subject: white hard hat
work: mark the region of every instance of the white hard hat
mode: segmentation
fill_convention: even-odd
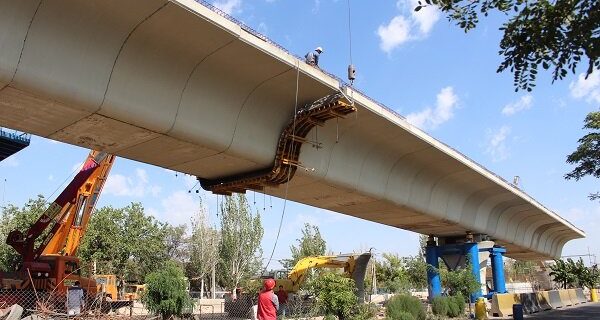
[[[322,46],[321,48],[320,46],[316,48],[315,51],[317,51],[321,53],[322,52],[323,52]]]

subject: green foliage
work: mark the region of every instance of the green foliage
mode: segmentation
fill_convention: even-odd
[[[258,212],[256,215],[252,214],[245,195],[240,194],[236,194],[225,198],[225,202],[221,207],[220,217],[221,219],[221,239],[219,251],[219,262],[217,270],[219,278],[220,285],[234,292],[240,282],[244,279],[249,278],[258,272],[261,266],[260,257],[262,253],[260,245],[263,234],[263,230]]]
[[[464,313],[465,309],[466,303],[465,297],[461,294],[458,294],[450,297],[458,309],[458,313],[459,315]]]
[[[357,304],[352,312],[352,314],[350,318],[352,320],[367,320],[376,318],[377,312],[378,314],[378,306],[372,303],[364,303],[362,304]]]
[[[415,320],[415,318],[411,313],[404,311],[399,311],[395,317],[396,318],[391,318],[391,317],[388,319],[399,320]]]
[[[520,0],[424,0],[417,3],[416,12],[426,5],[435,5],[444,12],[449,20],[454,22],[466,32],[476,27],[480,14],[486,16],[495,11],[506,14],[508,21],[499,29],[504,32],[499,53],[503,58],[497,72],[508,70],[513,73],[516,90],[522,89],[532,91],[539,68],[552,69],[553,80],[562,79],[570,72],[574,73],[579,63],[587,60],[586,75],[591,74],[594,69],[600,69],[600,56],[598,32],[600,17],[600,6],[597,1],[589,0],[524,1]]]
[[[449,317],[454,318],[459,316],[463,313],[462,312],[459,305],[458,306],[456,302],[454,299],[450,298],[448,298],[448,307],[446,315]],[[463,304],[464,306],[464,302],[462,302]]]
[[[426,313],[424,308],[422,304],[418,298],[404,294],[393,296],[387,303],[386,306],[386,317],[393,320],[404,319],[405,315],[402,313],[409,313],[414,319],[419,320],[426,320]]]
[[[326,314],[323,318],[323,320],[337,320],[337,317],[331,314]]]
[[[182,315],[183,310],[191,306],[192,302],[186,290],[186,279],[185,281],[183,270],[173,262],[167,262],[164,267],[157,271],[151,273],[146,276],[145,282],[147,287],[142,296],[142,301],[150,312],[161,315],[163,319],[167,319],[174,315],[178,316]]]
[[[201,203],[201,208],[192,220],[191,227],[191,236],[187,241],[188,247],[189,263],[187,264],[186,273],[188,277],[198,279],[204,279],[212,272],[213,268],[217,265],[219,258],[220,234],[218,230],[210,226],[208,219],[208,215],[205,208]],[[201,291],[204,291],[204,282],[200,281]]]
[[[10,204],[2,208],[2,212],[0,216],[0,271],[10,272],[15,271],[22,260],[19,254],[10,246],[5,243],[9,232],[16,229],[25,233],[30,226],[38,219],[47,207],[44,197],[40,195],[35,199],[30,199],[21,209],[15,206]],[[37,246],[41,240],[41,239],[38,239]]]
[[[576,168],[565,176],[566,179],[573,179],[578,180],[589,175],[600,179],[600,111],[588,113],[584,122],[584,128],[591,131],[578,140],[579,144],[576,150],[567,157],[567,162],[570,164],[577,164]],[[590,200],[600,199],[600,192],[590,194]]]
[[[590,288],[597,286],[600,281],[600,274],[596,265],[590,268],[586,268],[581,257],[576,263],[570,258],[566,260],[555,260],[555,264],[550,266],[551,271],[549,275],[553,277],[553,281],[560,283],[562,288],[578,287],[582,287],[584,286]]]
[[[449,306],[449,302],[447,297],[439,296],[438,297],[434,297],[431,301],[431,305],[432,311],[434,315],[440,315],[444,316],[447,315]]]
[[[452,271],[445,269],[440,269],[440,274],[442,281],[443,286],[448,289],[451,295],[455,295],[459,294],[463,296],[468,296],[480,289],[480,284],[475,278],[469,265],[469,267]]]
[[[284,268],[289,269],[293,268],[300,259],[311,256],[316,256],[325,255],[326,249],[326,242],[321,235],[318,226],[305,223],[302,231],[302,235],[300,239],[297,238],[298,246],[291,245],[290,247],[292,259],[282,259],[282,264]]]
[[[349,319],[357,304],[357,298],[355,294],[356,288],[353,280],[338,273],[330,272],[320,274],[311,284],[313,294],[316,296],[318,305],[325,311],[325,314],[332,314],[338,317],[339,320]]]
[[[397,254],[383,253],[383,261],[375,261],[376,278],[377,278],[378,287],[386,292],[392,293],[407,292],[410,287],[406,270],[403,260]]]
[[[168,258],[168,249],[166,241],[168,227],[151,216],[145,215],[144,209],[140,203],[133,203],[124,208],[103,207],[95,212],[90,221],[79,251],[79,258],[86,263],[97,262],[97,273],[102,274],[115,274],[119,277],[131,281],[142,282],[147,274],[161,267]]]
[[[418,256],[416,257],[412,257],[404,258],[408,280],[412,287],[412,288],[419,289],[427,288],[427,272],[428,266],[422,256]]]

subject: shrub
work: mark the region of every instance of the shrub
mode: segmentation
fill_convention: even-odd
[[[406,318],[401,318],[403,313],[410,313],[415,320],[426,320],[426,314],[422,304],[418,298],[407,295],[396,295],[389,300],[386,305],[386,316],[393,320],[398,320]]]
[[[455,300],[455,299],[450,298],[448,299],[447,300],[448,304],[447,313],[446,315],[451,318],[458,317],[460,314],[460,309]]]
[[[337,317],[331,314],[326,314],[323,319],[324,320],[337,320]]]
[[[453,301],[448,301],[450,300],[446,297],[438,296],[439,297],[434,297],[431,302],[431,306],[433,314],[435,315],[439,315],[443,316],[447,315],[450,303],[453,303]]]
[[[336,316],[341,320],[348,319],[358,302],[355,293],[356,288],[353,280],[337,273],[323,273],[314,281],[313,286],[314,294],[316,295],[319,306],[323,308],[326,314],[331,314]]]
[[[378,309],[376,305],[371,303],[363,303],[365,304],[360,304],[355,307],[350,318],[353,320],[366,320],[373,319],[376,317]]]
[[[146,289],[142,296],[142,301],[150,312],[161,315],[163,319],[167,319],[174,315],[181,316],[184,309],[192,305],[191,299],[186,290],[186,279],[185,281],[183,270],[173,262],[167,262],[165,266],[159,270],[151,273],[146,276]]]
[[[394,319],[395,320],[415,320],[415,318],[411,313],[402,311],[399,313],[398,314],[398,318]]]
[[[466,302],[464,296],[463,296],[460,294],[453,296],[450,298],[453,299],[454,303],[457,305],[459,314],[463,314],[465,310]]]

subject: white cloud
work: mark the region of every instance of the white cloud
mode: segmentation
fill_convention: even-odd
[[[511,132],[511,127],[504,125],[495,131],[488,130],[487,137],[487,142],[486,153],[491,156],[493,161],[496,162],[501,161],[507,159],[509,155],[509,151],[506,145],[506,141]]]
[[[458,97],[454,92],[453,87],[449,86],[442,89],[437,95],[436,104],[435,108],[428,107],[422,111],[408,114],[406,118],[407,121],[416,126],[423,129],[429,128],[434,129],[451,119],[454,114],[454,110],[457,106],[458,102]]]
[[[213,5],[229,15],[233,13],[241,10],[242,1],[240,0],[218,0],[213,2]]]
[[[596,70],[596,71],[589,75],[588,79],[585,79],[585,74],[580,74],[576,82],[571,82],[569,86],[570,92],[573,97],[577,99],[584,99],[588,102],[593,103],[600,103],[600,71]]]
[[[411,14],[401,14],[397,15],[386,25],[379,25],[377,33],[380,39],[380,48],[385,52],[389,54],[396,48],[409,41],[425,39],[428,36],[436,22],[439,20],[440,14],[438,9],[433,6],[424,7],[418,11],[413,11],[417,4],[418,0],[411,0],[409,1],[401,0],[397,2],[397,7],[404,12],[409,11]]]
[[[501,112],[504,115],[510,116],[515,114],[521,111],[529,109],[532,106],[533,102],[533,97],[530,95],[525,95],[520,98],[517,102],[510,103],[505,106],[504,107]]]
[[[384,26],[380,25],[377,31],[377,33],[380,38],[380,47],[384,52],[389,53],[395,48],[409,40],[410,36],[410,31],[411,27],[410,24],[405,17],[401,16],[397,16],[392,19],[388,25]]]
[[[174,225],[189,224],[192,217],[194,217],[200,208],[200,203],[197,197],[193,196],[196,194],[191,194],[186,191],[181,190],[174,192],[165,198],[161,200],[161,208],[157,210],[153,208],[148,209],[149,214],[154,216],[161,221],[170,223]]]
[[[135,175],[129,176],[114,173],[109,175],[104,188],[104,194],[111,194],[116,196],[143,197],[147,195],[157,196],[161,190],[160,186],[150,184],[147,172],[143,169],[137,168],[135,171]]]

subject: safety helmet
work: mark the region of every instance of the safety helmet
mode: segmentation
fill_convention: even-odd
[[[320,46],[316,48],[315,51],[319,52],[320,53],[324,52],[323,51],[322,46],[321,48]]]
[[[264,282],[264,289],[268,291],[268,290],[272,290],[275,286],[275,280],[273,279],[266,279]]]

